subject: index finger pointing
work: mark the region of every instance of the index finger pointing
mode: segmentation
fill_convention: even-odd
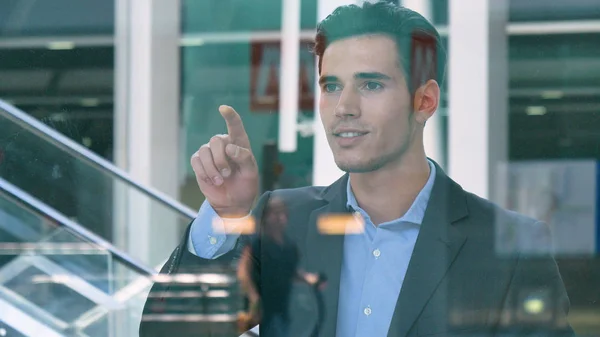
[[[224,105],[219,106],[219,111],[225,120],[230,138],[234,144],[249,149],[250,145],[249,139],[244,127],[240,116],[232,107]]]

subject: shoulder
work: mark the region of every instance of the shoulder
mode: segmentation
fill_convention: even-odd
[[[516,254],[521,253],[536,254],[540,253],[543,254],[550,253],[552,248],[552,241],[550,227],[544,222],[510,210],[505,209],[490,201],[465,191],[469,214],[470,219],[479,226],[486,226],[493,234],[496,248],[498,253],[505,254]]]
[[[489,200],[480,197],[474,194],[465,191],[465,196],[469,211],[472,216],[478,217],[478,216],[487,218],[491,217],[494,218],[494,222],[510,223],[517,225],[530,226],[539,222],[538,220],[510,210],[508,210]]]

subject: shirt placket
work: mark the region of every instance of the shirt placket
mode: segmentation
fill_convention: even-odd
[[[373,324],[375,324],[375,315],[377,315],[377,308],[373,306],[375,298],[375,289],[373,289],[373,279],[377,274],[378,260],[381,255],[381,251],[377,248],[379,241],[377,229],[374,229],[373,241],[369,240],[368,236],[365,236],[366,245],[369,247],[366,260],[367,267],[361,294],[361,298],[356,332],[356,336],[368,336],[372,334],[373,328]],[[366,224],[366,226],[372,226],[372,224]]]

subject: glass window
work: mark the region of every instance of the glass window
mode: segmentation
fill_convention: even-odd
[[[249,42],[205,44],[197,47],[182,47],[183,73],[183,125],[185,137],[185,158],[189,158],[201,144],[207,143],[214,134],[226,132],[225,124],[218,110],[219,105],[225,104],[234,107],[241,116],[253,147],[253,151],[261,171],[264,186],[277,187],[297,187],[311,184],[312,168],[312,127],[298,134],[298,150],[291,154],[279,153],[270,149],[277,147],[279,125],[277,96],[278,92],[280,52],[279,45],[275,42]],[[302,94],[304,102],[300,102],[299,123],[310,123],[314,117],[314,57],[309,49],[309,43],[301,43],[301,53],[303,64],[301,68]],[[185,165],[189,184],[196,185],[194,174],[190,165]]]
[[[282,0],[257,0],[253,1],[237,0],[208,0],[204,1],[182,0],[182,12],[183,34],[229,32],[264,31],[276,31],[281,29]],[[315,29],[317,20],[316,16],[317,0],[301,0],[301,17],[300,21],[301,29]]]
[[[595,20],[600,16],[600,8],[596,0],[554,0],[550,1],[542,0],[530,0],[526,1],[516,0],[510,0],[509,5],[509,22],[520,22],[524,23],[529,22],[560,21]],[[432,22],[437,25],[448,25],[448,0],[431,0],[433,17]]]
[[[313,335],[313,327],[323,328],[320,335],[369,336],[402,335],[474,335],[490,328],[494,334],[518,335],[527,329],[543,335],[571,326],[578,335],[600,336],[600,18],[599,0],[506,0],[506,27],[465,27],[463,34],[448,27],[470,18],[450,19],[449,6],[475,0],[428,0],[431,20],[450,59],[474,62],[453,63],[442,83],[412,92],[404,87],[407,74],[431,75],[436,61],[425,33],[410,41],[409,72],[399,71],[393,41],[378,36],[344,41],[347,47],[332,51],[337,58],[320,94],[313,44],[319,8],[364,1],[344,0],[300,0],[300,26],[297,119],[293,129],[280,127],[281,74],[289,70],[281,65],[281,42],[292,40],[281,33],[284,0],[0,0],[0,313],[9,308],[11,314],[0,318],[0,334],[32,335],[33,330],[44,327],[64,335],[114,336],[149,335],[241,335],[240,324],[262,310],[264,327],[286,330],[298,337]],[[214,136],[228,132],[218,106],[231,105],[241,117],[257,165],[260,201],[253,192],[241,206],[219,208],[204,202],[212,188],[200,188],[189,158]],[[349,173],[329,190],[314,185],[322,171],[335,176],[337,166],[321,158],[332,148]],[[322,143],[319,113],[331,124],[348,128],[327,135],[333,145]],[[298,140],[293,153],[279,151],[279,137],[289,132]],[[221,195],[223,204],[251,189],[250,184]],[[364,21],[364,17],[341,21],[345,33]],[[72,139],[106,160],[99,160],[51,130]],[[420,145],[440,156],[426,163]],[[568,317],[563,311],[566,295],[570,302]],[[403,0],[365,0],[400,4]],[[449,43],[458,41],[459,48],[449,50]],[[489,195],[469,190],[468,183]],[[438,119],[426,119],[435,108]],[[473,140],[456,146],[458,138]],[[481,12],[479,18],[500,14]],[[116,161],[128,175],[111,165]]]
[[[510,77],[510,157],[515,160],[534,159],[567,159],[600,158],[599,135],[596,130],[600,130],[600,107],[598,99],[600,88],[597,80],[600,75],[600,62],[596,56],[600,51],[597,34],[576,34],[511,36],[509,41],[510,45],[510,61],[509,65]]]
[[[0,2],[0,36],[6,37],[83,36],[112,35],[114,31],[114,1],[92,0],[79,1],[75,0],[29,1],[13,0],[5,0]]]

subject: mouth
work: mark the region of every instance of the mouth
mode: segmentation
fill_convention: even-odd
[[[332,134],[336,137],[343,138],[350,138],[359,137],[364,135],[368,133],[366,132],[338,132],[340,133],[336,133]]]
[[[343,131],[341,132],[334,132],[333,135],[335,137],[337,145],[343,148],[349,148],[357,145],[366,138],[364,136],[368,134],[368,132],[354,131]]]

